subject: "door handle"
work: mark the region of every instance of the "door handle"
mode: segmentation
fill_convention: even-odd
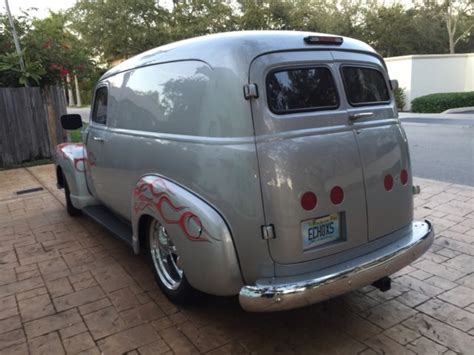
[[[93,139],[94,141],[101,142],[103,143],[104,141],[105,140],[101,137],[94,136]]]
[[[362,112],[360,113],[351,114],[350,113],[349,118],[351,121],[355,121],[361,118],[365,118],[373,116],[375,114],[372,112]]]

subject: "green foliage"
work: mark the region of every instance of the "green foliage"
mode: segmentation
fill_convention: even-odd
[[[366,10],[364,15],[365,19],[365,23],[362,27],[363,39],[375,48],[382,55],[386,57],[410,54],[449,53],[447,33],[443,21],[440,8],[419,6],[407,10],[399,3],[394,4],[385,6],[375,6]]]
[[[24,37],[24,43],[28,46],[31,58],[41,63],[45,69],[47,74],[42,79],[42,84],[60,83],[67,74],[74,74],[80,77],[85,76],[89,73],[94,70],[94,63],[90,60],[91,55],[90,50],[67,28],[68,22],[67,16],[63,14],[50,13],[50,16],[41,20],[35,18],[32,22],[33,30],[29,31]]]
[[[474,52],[474,17],[472,13],[472,0],[435,1],[417,0],[409,9],[396,2],[384,3],[380,0],[241,0],[234,1],[202,0],[173,1],[166,7],[160,6],[160,0],[77,0],[74,6],[65,13],[52,13],[45,19],[37,19],[27,14],[15,18],[16,27],[29,69],[20,75],[16,66],[0,71],[0,85],[20,85],[20,80],[37,86],[37,74],[42,71],[40,85],[63,82],[66,73],[78,75],[83,90],[89,91],[97,76],[97,65],[92,59],[108,66],[149,49],[178,40],[212,33],[239,30],[298,30],[328,33],[356,38],[368,43],[384,56],[415,54],[448,53],[455,44],[457,52]],[[15,52],[6,15],[0,15],[0,54],[9,55]],[[5,68],[11,57],[2,58],[1,68]],[[456,29],[449,37],[447,28]]]
[[[359,37],[359,31],[357,27],[357,23],[361,13],[362,8],[358,1],[344,0],[290,0],[286,1],[276,0],[242,0],[239,2],[242,14],[236,18],[237,28],[243,30],[301,30],[331,33],[355,37]]]
[[[73,33],[68,30],[68,19],[65,14],[51,13],[46,19],[37,19],[26,14],[15,19],[15,25],[20,38],[26,70],[22,72],[19,65],[19,59],[15,50],[9,25],[6,16],[0,16],[0,46],[5,49],[5,54],[0,57],[0,86],[21,86],[27,83],[32,86],[45,85],[63,82],[65,76],[70,73],[82,77],[86,77],[95,70],[95,65],[92,61],[90,51]]]
[[[275,0],[242,0],[241,5],[242,15],[237,20],[237,28],[243,30],[258,30],[281,29],[279,30],[290,29],[293,27],[291,22],[294,19],[292,15],[295,10],[294,4],[290,2],[286,2]]]
[[[189,1],[178,2],[169,16],[170,20],[170,34],[173,41],[212,33],[232,31],[236,29],[235,17],[230,6],[223,2],[218,1],[200,0],[193,0]]]
[[[211,33],[239,30],[303,30],[343,35],[359,39],[369,43],[384,56],[391,56],[413,54],[448,53],[449,49],[444,6],[432,1],[417,1],[413,7],[407,8],[397,3],[385,5],[375,0],[364,1],[360,0],[239,0],[235,2],[203,0],[173,1],[173,8],[163,8],[155,0],[100,0],[96,1],[79,0],[71,10],[72,28],[79,33],[86,46],[92,49],[95,56],[108,63],[122,60],[151,48],[174,41]],[[463,51],[474,51],[472,36],[467,35],[458,44],[458,48]]]
[[[411,103],[411,108],[413,112],[424,113],[439,113],[453,108],[468,107],[474,106],[474,92],[458,92],[456,93],[440,93],[432,94],[416,98]]]
[[[82,129],[77,129],[79,130],[70,131],[69,133],[70,137],[70,141],[74,143],[78,143],[82,142]]]
[[[397,88],[394,92],[395,100],[398,111],[403,111],[406,104],[406,96],[404,88]]]
[[[83,127],[76,130],[68,131],[69,135],[70,141],[74,143],[81,143],[82,141],[82,131],[86,129],[88,126],[88,124],[84,122],[83,123]]]
[[[82,128],[71,131],[69,131],[69,141],[73,143],[81,143],[82,141]]]
[[[100,77],[104,74],[106,70],[101,68],[96,67],[94,70],[90,71],[87,76],[82,76],[80,83],[80,93],[82,100],[83,105],[91,105],[93,91],[96,84]]]
[[[39,62],[25,62],[25,71],[20,70],[19,57],[16,52],[14,53],[7,53],[3,55],[0,55],[0,86],[12,86],[11,83],[17,83],[23,86],[33,84],[39,85],[41,78],[45,73],[45,71]]]
[[[94,55],[99,56],[108,63],[118,59],[123,59],[144,51],[172,41],[169,27],[170,27],[171,16],[169,12],[157,4],[159,2],[152,0],[101,0],[97,1],[79,0],[74,7],[70,9],[69,14],[72,20],[72,28],[80,34],[83,42],[87,47],[92,49]]]

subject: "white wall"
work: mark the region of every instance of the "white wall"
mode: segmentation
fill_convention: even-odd
[[[470,53],[468,57],[466,63],[466,75],[465,86],[464,91],[474,91],[474,53]]]
[[[408,104],[410,102],[412,82],[412,63],[411,58],[407,57],[400,57],[400,60],[393,60],[398,58],[396,57],[394,58],[387,58],[385,59],[387,66],[390,79],[394,79],[398,80],[399,87],[403,89],[406,95],[406,100]]]
[[[401,88],[405,89],[407,100],[407,105],[404,109],[410,109],[410,101],[417,97],[427,95],[432,93],[474,91],[474,53],[467,54],[425,55],[420,55],[386,58],[386,61],[390,78],[398,80]]]

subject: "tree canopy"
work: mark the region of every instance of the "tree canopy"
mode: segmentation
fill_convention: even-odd
[[[17,53],[15,52],[9,24],[6,16],[0,16],[0,46],[3,50],[0,55],[0,86],[15,86],[27,83],[31,85],[44,85],[59,82],[68,74],[75,74],[79,76],[86,76],[95,70],[95,63],[91,60],[92,56],[90,51],[81,42],[78,36],[69,30],[67,16],[60,13],[51,13],[47,18],[43,19],[32,18],[26,14],[16,19],[15,24],[20,40],[26,69],[24,74],[19,70]]]
[[[52,13],[44,20],[25,15],[16,18],[16,25],[26,60],[26,73],[21,73],[12,42],[9,25],[4,15],[0,17],[0,86],[16,81],[34,84],[60,81],[67,72],[85,77],[95,72],[97,62],[106,66],[152,48],[177,40],[223,31],[276,29],[313,31],[353,37],[369,43],[383,56],[464,52],[474,52],[474,31],[473,0],[415,0],[413,6],[405,7],[398,3],[385,4],[375,0],[238,0],[227,1],[207,0],[174,0],[171,6],[163,7],[157,0],[78,0],[72,8],[63,13]]]
[[[383,4],[376,0],[240,0],[228,1],[200,0],[174,1],[172,8],[161,7],[159,1],[149,0],[79,0],[69,12],[73,21],[73,27],[89,47],[94,49],[96,55],[109,62],[119,59],[123,59],[153,47],[176,40],[217,32],[241,30],[262,30],[266,29],[305,30],[336,34],[357,38],[369,43],[384,56],[393,56],[411,54],[424,54],[473,51],[474,24],[473,9],[473,0],[417,0],[412,7],[405,7],[398,3]]]

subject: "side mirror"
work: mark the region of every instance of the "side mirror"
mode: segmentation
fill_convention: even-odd
[[[390,84],[392,91],[394,91],[399,88],[399,85],[398,80],[390,80]]]
[[[82,127],[82,119],[80,115],[78,114],[67,114],[61,116],[61,125],[63,129],[68,130],[74,130],[78,129]]]

